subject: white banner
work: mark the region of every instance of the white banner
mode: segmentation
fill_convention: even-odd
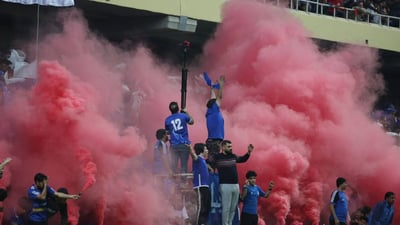
[[[2,0],[6,2],[7,2],[23,4],[29,4],[27,5],[34,4],[44,5],[51,6],[62,7],[73,6],[74,4],[74,0]]]

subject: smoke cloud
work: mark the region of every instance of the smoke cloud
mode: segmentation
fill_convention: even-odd
[[[383,82],[376,73],[378,67],[376,51],[363,47],[345,46],[329,52],[320,52],[303,27],[283,9],[259,2],[230,0],[223,7],[223,19],[212,39],[206,43],[199,65],[190,65],[189,75],[187,108],[194,118],[196,124],[190,127],[190,137],[193,143],[206,140],[205,105],[208,97],[208,87],[195,75],[206,70],[214,80],[222,73],[226,78],[222,108],[225,120],[225,138],[232,140],[234,152],[239,155],[244,154],[250,142],[256,147],[247,163],[238,166],[242,185],[247,169],[257,170],[259,185],[265,190],[270,180],[275,181],[275,188],[268,200],[261,200],[259,211],[262,222],[268,225],[327,223],[329,194],[335,189],[335,181],[338,176],[344,176],[353,188],[348,190],[351,210],[366,205],[371,205],[382,199],[385,191],[398,189],[400,180],[397,160],[400,154],[392,138],[386,135],[368,116],[378,95],[383,89]],[[122,50],[92,33],[79,13],[62,14],[63,31],[46,36],[40,43],[40,60],[37,86],[27,90],[14,90],[11,102],[2,106],[0,152],[0,158],[11,156],[13,160],[1,181],[2,185],[11,187],[10,196],[4,204],[13,208],[20,196],[24,197],[36,171],[49,175],[49,185],[55,188],[65,187],[72,193],[82,192],[81,200],[69,201],[69,213],[72,224],[109,224],[123,225],[152,224],[169,215],[171,207],[167,202],[169,196],[165,196],[149,172],[155,131],[164,126],[164,119],[169,115],[168,106],[170,101],[180,101],[180,68],[161,63],[145,45],[127,50]]]
[[[205,47],[204,64],[215,73],[224,74],[228,77],[223,105],[228,138],[233,140],[238,153],[243,153],[247,143],[252,143],[257,147],[249,161],[240,167],[242,176],[249,169],[256,169],[259,174],[258,178],[260,186],[267,188],[269,180],[274,180],[277,186],[268,200],[262,201],[259,209],[261,217],[265,218],[266,224],[312,224],[327,223],[329,200],[330,193],[336,188],[335,181],[338,176],[345,176],[352,187],[348,192],[351,211],[365,204],[370,206],[381,199],[386,191],[395,189],[399,186],[398,179],[386,179],[381,175],[389,173],[398,178],[400,174],[393,171],[399,152],[392,139],[384,134],[382,130],[369,119],[368,115],[377,96],[383,89],[383,82],[375,72],[378,67],[376,51],[362,47],[346,46],[330,52],[320,52],[299,23],[282,10],[254,1],[232,1],[223,8],[224,18],[214,37]],[[372,181],[378,181],[377,185],[370,185]]]

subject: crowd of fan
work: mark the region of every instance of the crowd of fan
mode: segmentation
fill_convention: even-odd
[[[400,18],[389,18],[388,16],[396,17],[400,17],[400,0],[320,0],[291,0],[290,4],[290,8],[292,8],[310,12],[317,13],[339,17],[353,19],[359,21],[370,22],[372,23],[389,25],[395,27],[399,27],[399,22]]]
[[[389,105],[382,110],[382,109],[375,110],[372,114],[372,119],[377,122],[377,124],[383,128],[386,132],[388,134],[396,138],[398,144],[400,145],[400,121],[397,114],[398,110],[396,108],[393,104],[389,104]]]

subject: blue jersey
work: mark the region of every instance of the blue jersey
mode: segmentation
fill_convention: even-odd
[[[247,194],[243,200],[243,207],[242,212],[244,212],[250,214],[257,215],[257,212],[258,200],[260,196],[265,196],[266,193],[258,186],[256,185],[248,185],[247,190]]]
[[[41,194],[42,190],[38,189],[35,185],[33,185],[29,188],[28,192],[28,196],[32,203],[32,209],[29,214],[29,219],[30,221],[39,222],[44,222],[48,220],[47,205],[47,199],[43,200],[36,198]],[[55,194],[55,190],[52,188],[48,186],[47,189],[47,197],[49,197]]]
[[[197,159],[198,160],[193,160],[192,166],[193,170],[193,188],[205,187],[209,187],[210,181],[210,176],[208,171],[208,167],[206,161],[202,156],[198,156]]]
[[[165,129],[169,131],[171,140],[171,145],[186,144],[190,144],[188,132],[187,124],[191,122],[190,118],[187,114],[183,113],[174,113],[167,117],[165,121]]]
[[[211,107],[207,109],[206,116],[206,121],[208,133],[208,138],[211,139],[218,139],[223,140],[224,138],[224,119],[217,103],[215,101]]]
[[[335,212],[339,222],[344,222],[345,224],[347,220],[348,210],[348,199],[346,195],[343,191],[336,190],[332,193],[331,197],[330,204],[334,206]],[[331,214],[331,220],[333,220],[333,216]]]
[[[372,212],[369,217],[368,224],[369,225],[392,225],[392,222],[394,213],[394,209],[393,205],[389,205],[386,201],[382,201],[382,202],[377,203],[373,209]]]

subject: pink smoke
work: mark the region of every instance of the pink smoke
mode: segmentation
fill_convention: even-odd
[[[330,194],[335,188],[335,178],[343,175],[358,192],[357,199],[351,199],[350,206],[354,209],[366,204],[371,205],[381,199],[386,191],[396,189],[399,184],[398,179],[383,179],[382,174],[392,173],[399,153],[394,145],[394,141],[369,119],[368,115],[379,92],[383,89],[383,83],[376,75],[376,55],[374,51],[363,47],[343,47],[329,53],[321,53],[298,22],[292,18],[283,10],[255,1],[231,1],[223,7],[223,21],[216,31],[214,39],[205,45],[204,63],[209,71],[226,75],[227,79],[223,105],[228,139],[234,140],[234,145],[241,149],[237,153],[243,153],[247,143],[252,143],[257,147],[249,162],[241,166],[242,175],[248,169],[255,169],[259,174],[258,182],[262,187],[266,188],[270,179],[275,181],[276,188],[267,201],[261,201],[260,214],[273,224],[301,224],[305,223],[318,224],[321,220],[326,222]],[[379,182],[379,186],[368,185],[373,179]],[[400,173],[393,173],[397,178]]]
[[[9,151],[14,153],[16,160],[12,167],[12,175],[13,196],[6,201],[11,206],[16,203],[15,199],[25,194],[36,172],[43,172],[49,176],[50,186],[57,188],[61,186],[67,187],[70,193],[75,194],[80,191],[85,191],[80,200],[71,202],[70,219],[73,224],[81,223],[114,224],[152,224],[160,218],[169,218],[167,196],[163,195],[161,186],[157,186],[152,180],[146,154],[151,151],[148,142],[154,142],[154,131],[163,126],[163,117],[159,113],[167,115],[167,106],[164,114],[158,104],[168,105],[170,101],[176,100],[174,88],[179,84],[167,77],[168,66],[158,67],[150,52],[143,47],[131,52],[122,52],[110,44],[88,32],[87,28],[78,14],[73,14],[77,16],[68,17],[65,23],[64,32],[47,36],[40,45],[42,61],[39,65],[39,80],[33,90],[21,90],[15,92],[13,102],[5,107],[7,117],[3,117],[3,127],[12,129],[12,138],[6,140],[9,148],[4,147],[1,151],[5,154]],[[125,100],[126,91],[121,85],[127,83],[134,101]],[[170,91],[165,96],[168,102],[157,96],[163,88]],[[24,161],[25,168],[29,168],[30,174],[16,164],[19,159]],[[140,76],[148,76],[151,80],[141,82]],[[136,93],[143,93],[143,102],[138,100]],[[154,102],[145,110],[141,104],[146,104]]]
[[[83,148],[78,148],[78,149],[75,154],[78,159],[84,174],[84,176],[86,179],[86,181],[81,191],[82,192],[86,191],[87,189],[93,185],[96,181],[95,175],[97,171],[97,169],[96,165],[93,161],[93,159],[89,151]]]
[[[344,176],[357,191],[358,197],[350,202],[351,207],[359,207],[363,204],[371,205],[381,199],[386,190],[396,190],[400,182],[396,159],[400,155],[392,140],[367,117],[384,83],[376,77],[377,62],[376,52],[362,47],[344,47],[328,53],[319,52],[317,46],[307,37],[308,33],[284,10],[263,3],[231,0],[223,7],[223,20],[212,39],[205,46],[200,65],[191,65],[188,90],[188,109],[195,119],[195,125],[189,128],[192,143],[202,142],[206,139],[205,118],[205,106],[208,96],[208,88],[193,76],[198,71],[208,71],[214,80],[221,74],[225,74],[226,82],[222,107],[225,120],[226,138],[232,140],[235,154],[244,154],[249,143],[254,144],[255,150],[247,163],[239,165],[241,180],[248,169],[257,170],[259,186],[266,190],[269,180],[274,180],[275,188],[268,200],[260,200],[259,213],[265,224],[316,224],[327,219],[328,200],[337,176]],[[162,187],[155,185],[149,172],[155,131],[164,126],[164,119],[169,113],[167,108],[170,101],[180,101],[180,68],[160,63],[145,46],[123,51],[90,32],[81,15],[74,12],[63,17],[64,31],[49,35],[40,44],[41,59],[38,83],[33,90],[16,90],[12,103],[2,108],[0,156],[10,156],[14,159],[5,175],[5,185],[11,185],[13,192],[4,204],[12,206],[20,196],[24,197],[36,171],[49,175],[50,187],[67,187],[70,193],[78,193],[82,188],[86,191],[79,201],[70,202],[70,222],[125,225],[152,224],[168,216],[169,205]],[[391,180],[383,175],[391,173]]]
[[[68,205],[68,222],[72,225],[77,225],[79,221],[79,208],[76,204],[75,202],[69,202]]]

